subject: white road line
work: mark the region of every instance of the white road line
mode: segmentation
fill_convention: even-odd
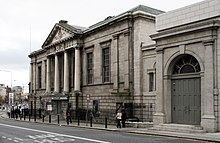
[[[15,137],[14,139],[16,140],[23,141],[23,139]]]
[[[43,133],[56,135],[61,136],[72,138],[82,140],[93,142],[100,143],[110,143],[112,142],[108,142],[99,140],[92,139],[81,137],[68,135],[56,133],[45,131],[38,130],[34,129],[27,128],[16,126],[11,125],[3,124],[0,123],[0,126],[6,126],[7,127],[21,129],[31,131]]]

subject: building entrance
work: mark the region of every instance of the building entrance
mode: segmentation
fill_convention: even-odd
[[[201,118],[201,99],[200,78],[192,78],[190,79],[178,79],[172,80],[172,92],[171,103],[172,103],[171,107],[172,117],[172,121],[173,123],[186,124],[194,124],[192,125],[200,124]]]
[[[200,72],[200,67],[198,62],[195,58],[190,55],[184,55],[182,56],[176,60],[176,62],[173,67],[171,83],[171,115],[172,123],[183,124],[199,125],[201,121],[201,79],[199,74]]]

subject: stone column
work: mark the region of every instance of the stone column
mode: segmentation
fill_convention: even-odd
[[[69,65],[68,67],[69,64],[68,57],[68,53],[66,50],[64,53],[64,92],[69,92]]]
[[[55,93],[59,93],[59,81],[60,83],[59,78],[59,65],[58,56],[56,53],[55,58],[55,78],[54,87],[54,91]]]
[[[114,35],[113,37],[113,41],[112,46],[114,54],[113,52],[112,56],[115,56],[112,58],[113,64],[113,74],[112,72],[113,76],[113,90],[117,91],[118,89],[118,84],[119,80],[118,82],[119,78],[118,80],[119,74],[119,69],[118,65],[119,67],[118,62],[119,62],[118,59],[119,61],[118,53],[119,55],[118,50],[118,35]]]
[[[164,91],[163,80],[163,51],[161,50],[162,51],[157,51],[156,60],[156,94],[157,92],[156,96],[155,107],[155,112],[153,121],[155,125],[157,125],[165,122],[164,107],[164,93],[163,89]]]
[[[29,72],[30,76],[30,82],[31,80],[30,88],[30,92],[31,94],[34,89],[34,85],[33,87],[34,83],[34,72],[33,63],[31,61],[30,68],[30,74]]]
[[[43,70],[42,75],[42,88],[45,89],[46,89],[46,72],[43,71],[46,71],[46,65],[47,61],[45,59],[42,63],[42,72]]]
[[[130,76],[129,72],[130,74],[129,65],[129,49],[130,51],[129,46],[129,38],[130,40],[129,35],[130,37],[129,32],[130,31],[128,31],[124,33],[124,42],[125,40],[124,45],[125,46],[124,53],[124,89],[129,91],[129,74]]]
[[[47,70],[46,77],[46,92],[48,92],[48,94],[51,90],[51,88],[50,83],[51,85],[50,76],[50,59],[51,58],[47,57],[47,67],[46,72]]]
[[[79,47],[76,47],[75,50],[75,73],[74,88],[75,91],[80,91],[80,67],[81,69],[80,62],[80,51]]]
[[[205,43],[204,41],[205,51],[205,63],[204,82],[204,98],[203,96],[204,102],[204,107],[202,107],[203,111],[202,119],[201,123],[204,129],[208,131],[209,132],[214,132],[217,130],[216,127],[216,119],[214,115],[214,77],[214,62],[213,57],[214,59],[213,50],[213,41],[206,41]]]

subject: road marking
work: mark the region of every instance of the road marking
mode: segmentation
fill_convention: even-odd
[[[1,124],[0,122],[0,126],[4,126],[14,128],[26,130],[30,131],[43,133],[56,135],[61,136],[72,138],[82,140],[93,142],[100,143],[110,143],[112,142],[108,142],[99,140],[92,139],[81,137],[68,135],[56,133],[45,131],[38,130],[29,128],[27,128],[16,126],[5,124]]]
[[[13,140],[11,138],[7,138],[9,140]]]
[[[23,139],[15,137],[14,139],[21,141],[23,141]]]

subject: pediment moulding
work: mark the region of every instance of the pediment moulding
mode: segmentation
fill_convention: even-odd
[[[82,33],[83,32],[79,29],[75,28],[75,27],[68,24],[67,25],[67,21],[65,21],[61,20],[60,22],[55,24],[55,25],[51,31],[47,38],[42,46],[42,48],[48,48],[55,45],[59,44],[74,38],[79,37]]]

